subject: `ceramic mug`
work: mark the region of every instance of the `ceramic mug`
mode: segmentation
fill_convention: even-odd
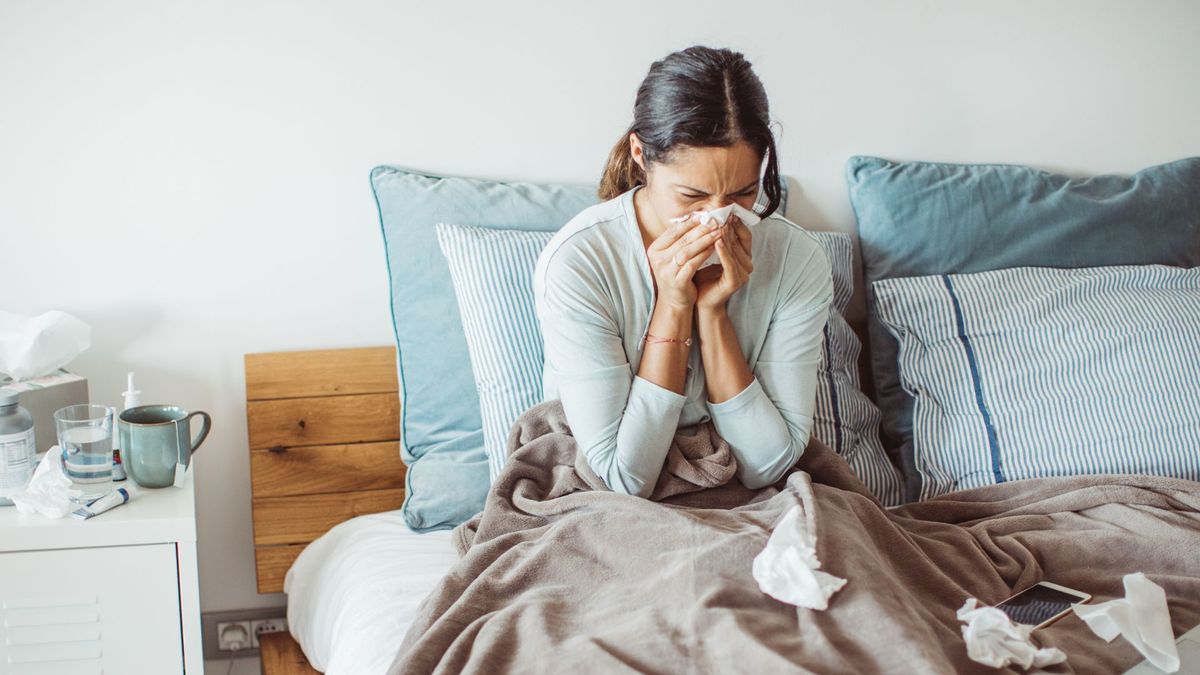
[[[127,409],[118,416],[119,447],[123,466],[128,476],[140,486],[153,488],[172,486],[174,482],[176,464],[190,465],[191,456],[204,441],[211,427],[211,416],[203,411],[189,412],[182,407],[169,405],[144,405]],[[201,427],[196,438],[191,435],[190,420],[197,415],[202,418]]]

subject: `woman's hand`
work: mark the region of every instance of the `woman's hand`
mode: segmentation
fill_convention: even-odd
[[[700,225],[694,216],[686,220],[672,225],[653,241],[647,249],[647,256],[658,287],[658,302],[666,303],[677,308],[691,308],[697,300],[697,286],[692,280],[698,268],[714,251],[714,245],[721,237],[725,228],[718,228],[715,223]]]
[[[700,311],[708,311],[724,308],[727,301],[737,289],[744,285],[753,269],[750,252],[752,248],[752,235],[749,228],[736,216],[731,216],[724,228],[725,234],[717,240],[715,247],[720,259],[721,264],[707,267],[696,274],[695,283],[697,290],[696,308]]]

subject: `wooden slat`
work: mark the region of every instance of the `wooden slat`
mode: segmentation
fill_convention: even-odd
[[[248,434],[252,472],[252,507],[258,592],[280,593],[286,572],[306,545],[339,523],[360,515],[397,509],[403,502],[405,468],[399,457],[399,402],[394,347],[251,354],[245,356]],[[287,636],[272,654],[264,642],[263,673],[313,673],[295,643]]]
[[[247,418],[250,449],[268,449],[274,447],[291,447],[301,445],[327,445],[398,440],[400,405],[397,393],[372,394],[254,401],[247,402]]]
[[[335,494],[325,494],[289,497],[252,498],[254,543],[258,545],[306,543],[320,536],[334,526],[355,516],[398,509],[403,503],[404,489],[384,489]]]
[[[299,645],[288,632],[262,634],[259,639],[262,675],[321,675],[309,663]]]
[[[295,544],[278,546],[255,546],[257,585],[257,592],[262,593],[273,593],[282,592],[284,578],[289,568],[307,544]]]
[[[406,468],[399,455],[399,444],[396,440],[387,442],[282,448],[270,450],[252,450],[250,454],[252,493],[255,497],[271,497],[393,488],[403,488]]]
[[[394,347],[362,348],[245,354],[246,400],[257,400],[322,396],[398,392],[398,385]]]

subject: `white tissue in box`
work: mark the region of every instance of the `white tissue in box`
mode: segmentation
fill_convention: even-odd
[[[60,311],[48,311],[36,316],[24,316],[0,310],[0,371],[19,381],[48,374],[64,366],[91,345],[91,327],[75,317]]]
[[[667,222],[673,223],[682,222],[696,214],[698,223],[702,225],[713,219],[723,226],[731,215],[736,214],[744,225],[751,226],[760,222],[761,218],[754,212],[735,203],[731,203],[719,209],[708,211],[695,211],[676,218],[671,219]],[[720,263],[719,253],[715,252],[696,269],[701,269],[707,266]]]

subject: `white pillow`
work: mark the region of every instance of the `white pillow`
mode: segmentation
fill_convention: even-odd
[[[1200,480],[1200,269],[1151,265],[1063,269],[1026,267],[970,274],[937,275],[883,280],[872,284],[878,316],[899,342],[900,383],[916,400],[914,415],[914,464],[920,479],[919,499],[965,488],[1036,477],[1108,473],[1139,473]]]
[[[554,233],[491,229],[440,223],[436,226],[439,244],[447,260],[459,306],[481,405],[485,451],[489,457],[492,481],[503,466],[509,432],[520,414],[542,400],[542,339],[535,312],[532,278],[538,255]],[[878,436],[879,410],[859,389],[858,358],[861,344],[842,316],[853,292],[852,239],[841,233],[813,233],[826,251],[834,274],[834,300],[827,325],[814,414],[814,435],[840,454],[886,507],[903,502],[902,478],[883,450]]]

